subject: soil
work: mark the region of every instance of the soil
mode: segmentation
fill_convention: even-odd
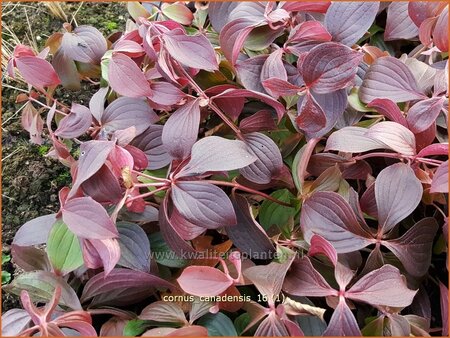
[[[22,106],[14,102],[18,91],[2,86],[2,252],[9,253],[10,245],[18,228],[26,222],[36,217],[58,211],[58,191],[64,186],[70,184],[70,176],[68,168],[56,161],[45,156],[51,145],[44,141],[44,145],[35,145],[30,143],[28,134],[21,126],[20,117],[21,113],[16,111]],[[23,43],[29,45],[31,36],[39,49],[42,49],[48,36],[60,30],[65,21],[53,15],[49,8],[42,3],[2,3],[3,14],[2,20],[19,39]],[[124,28],[126,21],[129,16],[124,3],[83,3],[80,8],[80,3],[69,3],[60,3],[70,22],[76,12],[75,19],[78,25],[92,25],[100,30],[106,36]],[[70,105],[72,101],[82,104],[87,104],[92,93],[88,86],[83,86],[82,90],[75,92],[64,91],[64,95],[58,97],[61,101]],[[18,298],[8,294],[2,293],[2,312],[20,306]],[[17,87],[26,89],[25,85],[10,79],[2,79],[2,83]],[[14,278],[14,264],[6,264],[3,269],[10,272]],[[3,30],[2,41],[11,41],[11,37]],[[29,26],[34,30],[31,34]]]

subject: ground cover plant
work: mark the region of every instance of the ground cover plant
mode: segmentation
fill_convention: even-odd
[[[4,68],[7,76],[26,81],[29,89],[17,93],[16,102],[24,104],[21,121],[33,144],[51,144],[47,157],[66,166],[72,181],[59,191],[59,211],[29,220],[18,230],[11,245],[11,261],[23,271],[2,290],[20,296],[22,308],[8,310],[2,317],[2,335],[124,335],[311,336],[330,335],[405,336],[448,335],[447,209],[448,195],[448,5],[443,2],[320,2],[126,3],[131,18],[122,31],[105,36],[93,26],[67,24],[48,38],[43,51],[19,43]],[[87,105],[57,97],[58,90],[76,91],[86,84],[95,91]]]

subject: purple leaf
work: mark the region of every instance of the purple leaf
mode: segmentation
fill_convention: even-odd
[[[100,31],[93,27],[89,26],[79,26],[71,32],[64,33],[61,43],[61,50],[70,58],[75,61],[93,64],[99,64],[101,59],[107,50],[107,41],[100,32]]]
[[[256,161],[257,157],[252,153],[243,141],[235,140],[230,140],[216,136],[210,136],[202,139],[195,143],[192,149],[191,159],[178,175],[179,177],[186,176],[197,175],[211,171],[226,171],[238,169],[245,167]]]
[[[224,226],[236,225],[236,217],[230,200],[223,190],[209,183],[195,182],[186,182],[178,181],[172,188],[172,198],[175,206],[182,216],[192,223],[199,226],[207,228],[214,229]]]
[[[271,95],[276,98],[280,97],[281,96],[287,96],[296,95],[302,88],[295,85],[293,85],[287,81],[276,78],[269,78],[261,82],[265,90]]]
[[[152,170],[162,168],[168,165],[172,160],[171,156],[167,152],[162,142],[161,135],[162,137],[163,126],[159,125],[154,125],[152,124],[140,135],[133,140],[131,144],[136,147],[140,149],[144,152],[147,157],[148,161],[148,169]]]
[[[408,10],[409,2],[392,2],[387,9],[387,13],[386,26],[384,36],[384,41],[389,41],[403,39],[407,40],[416,37],[419,33],[418,27],[413,22],[408,14]]]
[[[332,288],[324,278],[315,269],[312,265],[310,260],[307,256],[299,259],[294,260],[290,268],[283,285],[283,290],[288,293],[294,295],[299,296],[318,297],[335,296],[339,293]]]
[[[120,248],[118,241],[114,238],[110,239],[100,239],[102,240],[94,239],[86,239],[82,241],[82,245],[83,257],[85,264],[88,268],[95,269],[103,267],[105,275],[108,275],[113,269],[119,260],[121,255]]]
[[[120,247],[121,256],[118,262],[119,265],[135,270],[146,272],[150,272],[150,243],[144,230],[140,226],[133,223],[123,222],[119,222],[117,225],[119,236],[118,242]]]
[[[25,56],[15,59],[16,65],[20,73],[27,83],[39,89],[43,89],[43,87],[58,85],[61,81],[50,63],[47,61],[38,57],[32,56]]]
[[[192,147],[197,140],[200,120],[200,111],[199,100],[197,99],[187,103],[176,110],[169,118],[165,124],[161,135],[162,142],[167,152],[175,159],[183,159],[188,157],[191,152]]]
[[[391,250],[399,259],[408,273],[415,277],[420,277],[426,274],[430,266],[433,242],[434,237],[438,229],[438,226],[434,218],[425,218],[418,222],[402,236],[398,239],[382,241],[382,244]]]
[[[7,337],[14,336],[18,336],[21,332],[29,327],[31,322],[31,318],[27,311],[20,309],[10,309],[3,314],[1,320],[1,330],[2,336]]]
[[[172,213],[170,217],[170,223],[175,231],[181,236],[181,238],[187,241],[195,238],[204,233],[206,229],[202,227],[196,225],[188,221],[178,212],[176,208],[173,208]]]
[[[108,204],[113,203],[119,203],[123,196],[123,192],[119,180],[112,171],[107,165],[103,165],[95,174],[81,184],[81,187],[84,193],[91,197],[98,202],[103,204],[104,203]]]
[[[303,76],[306,86],[320,94],[331,92],[345,88],[351,84],[355,77],[359,65],[364,55],[355,51],[350,48],[334,42],[325,42],[311,49],[304,59],[301,68],[301,72]]]
[[[424,131],[430,127],[434,123],[442,109],[444,105],[445,97],[435,97],[420,101],[412,106],[408,111],[407,120],[409,128],[412,132],[416,134]]]
[[[339,299],[339,303],[334,311],[329,323],[327,329],[323,334],[325,336],[362,336],[361,332],[359,328],[356,320],[353,314],[350,309],[346,303],[343,297]]]
[[[405,307],[411,304],[417,291],[415,291],[408,289],[405,278],[400,274],[399,270],[391,265],[384,265],[384,266],[365,275],[360,279],[346,292],[346,296],[351,299],[354,300],[368,303],[372,305],[379,305],[393,307]]]
[[[325,14],[324,25],[333,38],[333,41],[341,42],[343,45],[351,46],[357,42],[367,31],[373,23],[378,11],[380,5],[379,2],[363,2],[359,3],[355,2],[333,2]]]
[[[436,47],[442,52],[448,52],[449,48],[448,37],[448,28],[449,30],[448,21],[448,5],[444,7],[444,8],[439,16],[433,31],[433,41]]]
[[[449,190],[448,185],[448,173],[449,161],[447,160],[438,167],[433,176],[433,179],[430,190],[431,193],[435,193],[439,192],[444,193],[448,193]]]
[[[267,79],[272,78],[280,79],[285,81],[288,79],[287,74],[286,68],[284,66],[282,56],[283,58],[284,50],[282,49],[277,49],[269,55],[263,65],[261,72],[261,82]]]
[[[322,41],[326,42],[332,40],[332,36],[330,34],[326,29],[320,22],[316,21],[306,21],[293,28],[289,34],[288,41],[291,44],[300,42],[309,41]]]
[[[233,194],[231,200],[236,214],[237,224],[226,229],[226,233],[233,243],[241,252],[249,254],[251,259],[259,259],[270,258],[275,251],[274,246],[262,227],[256,222],[252,214],[251,209],[245,197],[239,194]]]
[[[318,235],[313,235],[310,242],[310,247],[308,251],[308,256],[314,256],[317,254],[322,254],[326,256],[330,261],[336,268],[336,266],[338,262],[338,257],[336,252],[333,246],[326,240],[322,237]]]
[[[268,105],[272,106],[276,111],[279,121],[282,118],[285,112],[285,107],[279,102],[268,95],[250,90],[242,89],[229,89],[211,98],[212,100],[222,98],[220,99],[231,98],[255,98],[263,102]]]
[[[408,8],[407,10],[409,15],[412,20],[416,25],[418,27],[428,18],[438,15],[442,3],[438,2],[431,2],[422,1],[418,2],[412,2],[408,3]]]
[[[185,97],[186,94],[179,89],[173,85],[167,82],[154,82],[150,85],[152,90],[152,95],[148,97],[150,100],[159,105],[165,106],[169,106],[178,103],[181,99]]]
[[[221,271],[215,268],[207,266],[189,266],[182,271],[181,276],[177,280],[182,289],[187,293],[200,297],[215,296],[220,294],[230,287],[233,283],[232,279],[227,275]]]
[[[449,151],[448,143],[435,143],[437,144],[432,144],[422,149],[417,155],[417,157],[422,157],[438,155],[446,155],[450,152]]]
[[[46,243],[49,234],[52,227],[56,220],[56,214],[50,214],[48,215],[40,216],[29,221],[24,224],[19,228],[14,237],[12,244],[19,246],[27,246],[38,245]]]
[[[190,244],[186,242],[178,231],[179,223],[177,227],[177,225],[172,224],[172,220],[169,216],[168,211],[169,198],[166,196],[160,206],[159,213],[159,223],[161,234],[169,247],[174,251],[177,255],[182,257],[186,253],[194,253],[195,251]],[[183,220],[187,223],[191,224],[187,220]],[[173,211],[172,214],[173,217]],[[174,220],[177,221],[177,219]]]
[[[442,325],[442,333],[441,331],[442,336],[448,336],[449,327],[448,326],[448,289],[443,283],[439,283],[440,293],[440,305],[441,309]]]
[[[261,133],[252,133],[244,135],[244,141],[257,158],[257,160],[248,166],[240,169],[240,173],[246,178],[251,181],[260,184],[267,184],[279,173],[283,165],[282,157],[279,148],[272,139]]]
[[[423,190],[422,185],[416,177],[414,172],[409,165],[402,163],[397,163],[384,169],[379,173],[375,183],[375,198],[377,203],[378,219],[380,230],[384,233],[389,232],[393,227],[410,214],[418,205],[422,197]]]
[[[121,97],[109,104],[102,115],[100,120],[102,127],[106,132],[111,133],[117,130],[123,130],[131,127],[135,127],[136,135],[140,135],[144,131],[153,123],[159,121],[159,117],[147,103],[144,99]]]
[[[162,38],[164,42],[164,46],[172,57],[184,65],[192,68],[203,69],[209,71],[213,71],[218,69],[218,64],[214,50],[208,39],[202,34],[193,36],[189,36],[180,30],[178,29],[164,34],[163,33]]]
[[[39,270],[48,271],[52,271],[52,266],[49,260],[47,253],[43,250],[37,248],[33,246],[20,246],[13,244],[11,247],[11,254],[13,258],[14,263],[19,267],[25,271],[32,271]]]
[[[235,66],[237,76],[240,82],[246,89],[263,93],[266,93],[264,88],[260,80],[261,71],[264,64],[267,58],[267,55],[259,55],[243,60],[238,60]]]
[[[92,122],[92,117],[89,109],[85,106],[73,103],[71,109],[71,113],[63,118],[60,122],[58,127],[55,132],[55,135],[64,138],[74,138],[78,137],[86,132],[90,126]]]
[[[400,124],[394,122],[388,121],[384,121],[386,122],[381,122],[374,125],[369,129],[365,135],[366,136],[374,140],[385,144],[389,148],[395,151],[404,155],[411,156],[416,154],[416,144],[414,135],[411,131]]]
[[[359,90],[359,96],[362,102],[368,103],[378,98],[384,98],[389,99],[395,102],[404,102],[412,100],[422,99],[426,98],[421,92],[412,73],[406,65],[394,57],[386,56],[377,58],[366,73],[362,84]]]
[[[109,141],[105,141],[92,140],[83,143],[80,147],[80,157],[78,163],[78,167],[77,176],[74,182],[71,190],[75,193],[82,183],[91,177],[102,167],[111,151],[113,150],[115,146],[114,142]]]
[[[79,197],[67,201],[65,205],[62,208],[63,221],[66,223],[70,230],[78,236],[78,237],[90,239],[106,239],[118,237],[118,232],[115,225],[103,207],[96,201],[89,197]]]
[[[92,298],[93,298],[91,305],[108,305],[123,306],[135,303],[153,294],[155,288],[174,288],[172,284],[156,276],[144,272],[121,268],[117,268],[112,270],[110,274],[106,276],[104,272],[102,272],[89,279],[84,288],[80,299],[83,303]]]
[[[408,128],[408,124],[405,118],[397,105],[392,101],[388,99],[376,99],[367,104],[367,107],[374,108],[378,112],[386,117],[390,120],[400,124],[407,128]]]
[[[70,58],[60,49],[53,55],[52,65],[58,76],[64,88],[72,90],[81,90],[80,77],[75,61]]]
[[[270,312],[268,316],[261,322],[255,332],[255,336],[277,337],[282,336],[290,336],[290,334],[283,322],[280,318],[275,312]]]
[[[319,235],[331,243],[339,254],[358,250],[368,245],[372,242],[370,233],[359,224],[353,211],[347,201],[337,193],[331,192],[316,192],[304,202],[301,215],[300,222],[303,232],[305,240],[309,243],[314,234]]]
[[[239,53],[243,46],[246,39],[250,33],[256,26],[254,22],[246,17],[247,18],[241,18],[230,22],[224,26],[220,33],[219,40],[222,51],[226,58],[234,65],[238,58]]]
[[[101,87],[91,98],[89,104],[89,109],[94,118],[98,121],[101,121],[102,116],[104,112],[105,108],[104,109],[105,100],[109,90],[109,87]]]
[[[111,56],[108,68],[108,81],[112,89],[119,94],[128,97],[137,98],[149,96],[152,96],[152,92],[150,85],[142,71],[138,66],[131,58],[124,54],[116,53]]]
[[[240,121],[240,128],[242,132],[247,133],[275,130],[276,126],[274,119],[270,111],[266,110],[261,110],[256,113],[248,117],[244,118]]]
[[[188,324],[183,311],[178,304],[174,303],[170,303],[163,301],[157,301],[152,303],[144,308],[138,318],[142,320],[148,320],[160,322],[173,323],[184,325]]]

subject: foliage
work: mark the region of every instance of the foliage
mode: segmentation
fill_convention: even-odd
[[[261,336],[342,335],[447,335],[447,279],[445,259],[447,249],[448,151],[447,123],[448,113],[448,6],[442,2],[319,2],[215,2],[208,5],[178,3],[126,3],[131,17],[124,31],[105,38],[95,27],[66,25],[48,38],[47,48],[39,52],[18,44],[6,70],[11,78],[18,72],[29,85],[29,91],[18,94],[17,102],[25,102],[21,120],[33,143],[42,144],[45,136],[51,144],[47,156],[68,166],[72,184],[59,190],[60,211],[28,221],[18,230],[11,247],[13,262],[24,271],[5,290],[20,296],[24,309],[14,309],[3,314],[2,335],[74,335],[146,335],[257,335]],[[79,91],[81,81],[90,83],[94,91],[88,107],[75,102],[66,103],[54,96],[56,87]],[[439,306],[427,295],[441,294]]]

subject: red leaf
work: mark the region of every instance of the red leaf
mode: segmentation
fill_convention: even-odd
[[[448,193],[449,190],[448,185],[448,170],[449,164],[448,160],[447,160],[439,166],[433,176],[433,179],[430,190],[431,193],[441,192],[444,193]]]
[[[408,124],[405,118],[397,105],[392,101],[388,99],[384,99],[380,98],[381,99],[375,99],[368,103],[366,107],[374,108],[381,114],[388,118],[390,120],[398,123],[404,126],[404,127],[408,128]]]
[[[183,271],[177,280],[183,291],[193,295],[201,297],[204,296],[215,296],[220,294],[233,284],[232,278],[215,268],[206,266],[188,266]]]
[[[276,130],[276,125],[272,116],[271,112],[266,110],[261,110],[256,113],[248,117],[244,118],[240,121],[240,128],[242,132],[247,133]]]
[[[310,12],[325,13],[329,7],[331,3],[330,1],[317,1],[299,2],[295,2],[285,1],[281,7],[287,11],[298,12],[296,11],[306,12]]]
[[[25,80],[27,82],[36,88],[43,89],[43,87],[58,85],[61,81],[52,66],[49,62],[38,57],[30,56],[26,56],[15,59],[16,65],[22,76]]]
[[[443,10],[439,16],[435,26],[435,28],[433,32],[433,41],[437,48],[442,52],[448,52],[449,48],[448,45],[448,28],[449,30],[448,21],[448,4]]]
[[[379,8],[379,2],[333,2],[325,14],[324,25],[333,38],[333,41],[338,41],[347,46],[351,46],[357,42],[367,31],[373,23]]]
[[[422,149],[417,155],[417,157],[422,157],[438,155],[447,155],[449,151],[448,143],[435,143],[437,144],[432,144]]]
[[[162,142],[167,152],[175,159],[183,159],[188,157],[191,152],[192,147],[197,140],[200,121],[200,112],[199,99],[196,99],[185,104],[176,110],[169,118],[165,124],[161,135]]]
[[[339,299],[339,302],[331,318],[327,330],[322,334],[325,336],[363,336],[359,328],[356,320],[353,314],[350,309],[346,303],[343,297]]]
[[[409,129],[415,134],[423,132],[427,129],[434,123],[442,109],[444,105],[445,97],[432,97],[434,98],[427,99],[420,101],[415,104],[409,109],[408,114],[406,119],[408,123]]]
[[[275,78],[269,78],[261,82],[265,90],[271,95],[276,98],[283,96],[288,96],[295,95],[300,92],[302,88],[292,84],[287,81],[281,79]]]
[[[306,85],[317,93],[326,93],[345,88],[351,84],[355,77],[359,64],[363,58],[363,54],[352,50],[352,49],[335,42],[325,42],[311,49],[303,61],[301,68],[301,72]]]
[[[243,46],[246,39],[252,30],[256,27],[255,23],[251,20],[247,18],[242,18],[232,21],[225,25],[221,31],[220,30],[219,40],[222,51],[226,58],[234,65],[238,58],[239,53]]]
[[[148,98],[158,105],[164,106],[168,106],[173,105],[177,103],[187,95],[173,85],[167,82],[151,82],[152,95]]]
[[[152,95],[152,91],[150,85],[142,71],[130,57],[120,53],[116,53],[111,56],[108,68],[108,81],[112,89],[119,94],[125,96],[135,98],[150,96]]]
[[[173,58],[188,67],[199,69],[203,69],[209,71],[213,71],[218,69],[218,65],[213,47],[207,38],[203,35],[199,35],[189,36],[184,33],[179,28],[161,35],[164,42],[164,46]]]
[[[287,42],[291,44],[306,41],[322,41],[324,42],[331,41],[332,37],[326,29],[320,22],[316,21],[306,21],[295,27],[291,31],[288,38]]]
[[[325,114],[321,107],[314,98],[308,90],[305,97],[299,99],[298,103],[298,116],[294,119],[299,129],[304,132],[308,136],[314,134],[320,131],[325,128],[327,122]]]
[[[118,237],[118,232],[115,225],[103,207],[96,201],[89,197],[79,197],[67,201],[62,210],[63,220],[72,232],[76,234],[78,237],[90,239],[105,239]]]
[[[322,237],[318,235],[312,235],[310,243],[310,247],[308,251],[308,256],[314,256],[317,254],[322,254],[326,256],[335,267],[337,265],[338,259],[336,251],[332,245],[326,240]]]

